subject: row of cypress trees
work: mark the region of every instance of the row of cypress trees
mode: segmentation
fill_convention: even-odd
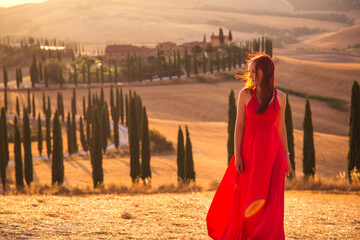
[[[131,151],[131,176],[134,181],[138,181],[141,177],[145,184],[151,183],[150,152],[150,145],[148,120],[145,106],[142,106],[142,101],[139,95],[129,90],[129,99],[127,95],[124,97],[131,100],[125,105],[127,115],[123,113],[122,89],[116,89],[116,98],[111,106],[112,112],[111,116],[114,122],[114,126],[117,126],[119,121],[126,122],[129,127],[129,140]],[[103,138],[108,138],[109,131],[105,131],[107,127],[103,120],[109,122],[109,116],[107,104],[104,100],[104,93],[102,88],[100,98],[96,95],[91,95],[89,89],[89,103],[87,107],[87,131],[86,138],[83,128],[83,124],[82,117],[80,117],[80,135],[81,143],[85,151],[90,150],[93,174],[94,187],[101,186],[103,181],[102,164],[102,150],[106,149],[107,145],[97,144],[100,142],[104,143]],[[51,110],[50,97],[48,96],[47,107],[44,99],[47,99],[43,93],[43,111],[46,116],[46,140],[48,158],[52,160],[52,184],[62,184],[64,179],[63,150],[62,133],[59,117],[64,108],[62,100],[62,94],[58,92],[58,98],[57,109],[54,115],[52,139],[50,131]],[[31,132],[29,118],[29,108],[35,109],[35,104],[30,101],[23,111],[23,128],[24,133],[22,139],[18,128],[17,121],[18,116],[15,116],[15,123],[14,127],[15,139],[16,159],[18,163],[16,167],[17,183],[18,188],[25,186],[21,180],[22,169],[21,152],[21,142],[24,142],[25,166],[25,178],[28,185],[32,182],[32,165]],[[68,141],[73,144],[76,143],[76,135],[75,114],[70,119],[70,113],[68,113],[67,125]],[[38,150],[41,156],[43,148],[43,139],[41,115],[38,113],[37,125],[38,129]],[[118,128],[114,127],[115,146],[119,147],[119,137]],[[6,123],[5,108],[2,109],[4,121]],[[74,91],[72,99],[76,99],[76,92]],[[6,132],[6,126],[2,126],[1,130]],[[0,144],[4,148],[9,144]],[[72,112],[75,112],[76,106],[72,108]],[[139,161],[140,153],[141,155],[141,166]],[[69,146],[69,149],[74,148],[74,146]],[[51,146],[51,140],[53,140],[53,144]],[[7,168],[2,167],[2,170]]]
[[[212,54],[214,47],[204,49],[210,54],[209,59],[206,58],[205,51],[203,51],[202,60],[203,72],[206,73],[207,65],[209,65],[210,72],[213,73],[213,63],[215,63],[219,72],[220,70],[220,64],[225,72],[227,64],[228,69],[235,68],[237,64],[241,65],[247,52],[253,51],[264,52],[272,56],[272,41],[264,36],[262,38],[254,39],[238,46],[221,46],[227,52],[222,52],[222,64],[220,61],[219,52],[216,50],[216,58],[214,61]],[[166,75],[172,78],[174,74],[180,78],[182,73],[181,66],[180,52],[174,50],[173,63],[169,54],[168,62],[158,49],[157,63],[156,70],[160,78]],[[130,56],[128,53],[126,64],[126,68],[122,70],[126,75],[129,82],[138,80],[141,82],[145,75],[150,75],[151,81],[153,73],[145,72],[142,66],[142,62],[140,56]],[[91,84],[92,75],[91,70],[92,60],[85,58],[81,59],[80,68],[78,68],[74,56],[72,65],[73,73],[69,70],[68,77],[69,83],[73,83],[77,86],[80,71],[82,75],[82,83],[86,83]],[[32,63],[30,67],[30,77],[32,88],[41,81],[45,82],[45,87],[49,86],[47,66],[44,66],[45,58],[41,56],[41,61],[37,64],[35,52]],[[99,68],[96,66],[95,78],[97,83],[104,83],[104,78],[105,72],[107,72],[108,82],[118,83],[118,67],[116,62],[112,70],[111,64],[107,65],[107,69],[104,68],[104,63],[102,62]],[[197,49],[201,49],[198,45],[197,48],[192,49],[193,55],[192,65],[191,58],[186,49],[184,59],[186,72],[188,77],[190,76],[190,69],[193,65],[194,74],[198,75],[198,64]],[[59,66],[56,68],[55,81],[62,86],[64,82],[63,68]],[[16,68],[16,83],[19,88],[22,81],[22,75],[21,68]],[[8,81],[8,76],[5,66],[3,72],[3,81],[6,89]],[[57,59],[61,63],[61,58],[58,53]],[[112,74],[115,77],[112,79]],[[53,56],[48,57],[53,58]]]
[[[177,169],[178,182],[181,183],[189,184],[191,182],[195,182],[196,174],[194,168],[194,163],[192,150],[192,146],[190,138],[190,134],[187,125],[185,125],[185,130],[186,134],[185,145],[184,144],[184,136],[180,125],[179,128],[178,132],[177,153],[177,165],[178,171]]]

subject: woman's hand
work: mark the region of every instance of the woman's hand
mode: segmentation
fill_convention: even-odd
[[[287,168],[286,169],[286,174],[290,173],[292,171],[292,167],[289,155],[286,155]]]
[[[235,157],[235,168],[238,173],[242,173],[243,171],[243,161],[241,157]]]

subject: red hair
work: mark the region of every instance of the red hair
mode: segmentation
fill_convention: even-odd
[[[264,53],[260,54],[249,54],[248,57],[244,75],[239,75],[235,74],[236,79],[242,79],[245,83],[244,89],[250,89],[252,94],[255,87],[252,83],[250,77],[250,73],[247,67],[252,61],[255,65],[255,77],[256,77],[259,69],[261,69],[263,73],[263,78],[260,83],[261,90],[261,96],[259,96],[261,103],[257,111],[258,115],[264,113],[267,108],[272,97],[273,91],[274,86],[275,88],[275,65],[271,57]]]

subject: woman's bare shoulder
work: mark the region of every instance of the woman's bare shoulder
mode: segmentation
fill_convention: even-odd
[[[245,107],[251,98],[252,96],[252,95],[251,91],[253,90],[249,89],[243,88],[244,89],[240,90],[239,94],[239,98],[243,99],[241,101],[244,105]]]
[[[286,97],[286,94],[282,91],[278,89],[277,90],[278,95],[282,97]]]
[[[242,88],[244,89],[240,90],[239,95],[250,96],[251,96],[251,89]]]
[[[286,100],[286,94],[282,91],[278,89],[277,90],[277,96],[279,100],[280,104],[281,102],[285,102]]]

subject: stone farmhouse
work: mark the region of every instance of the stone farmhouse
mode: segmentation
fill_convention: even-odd
[[[179,51],[180,54],[183,55],[185,54],[185,48],[190,54],[194,46],[199,45],[204,51],[206,43],[201,41],[186,42],[178,45],[175,43],[167,41],[168,42],[162,42],[157,44],[155,48],[151,48],[144,46],[136,46],[129,44],[124,44],[120,45],[116,44],[112,45],[107,45],[105,49],[105,54],[103,60],[105,64],[112,64],[116,63],[118,64],[122,64],[126,63],[127,56],[135,56],[133,55],[140,56],[141,60],[147,61],[150,56],[157,57],[157,48],[161,52],[166,56],[173,55],[174,51]]]

